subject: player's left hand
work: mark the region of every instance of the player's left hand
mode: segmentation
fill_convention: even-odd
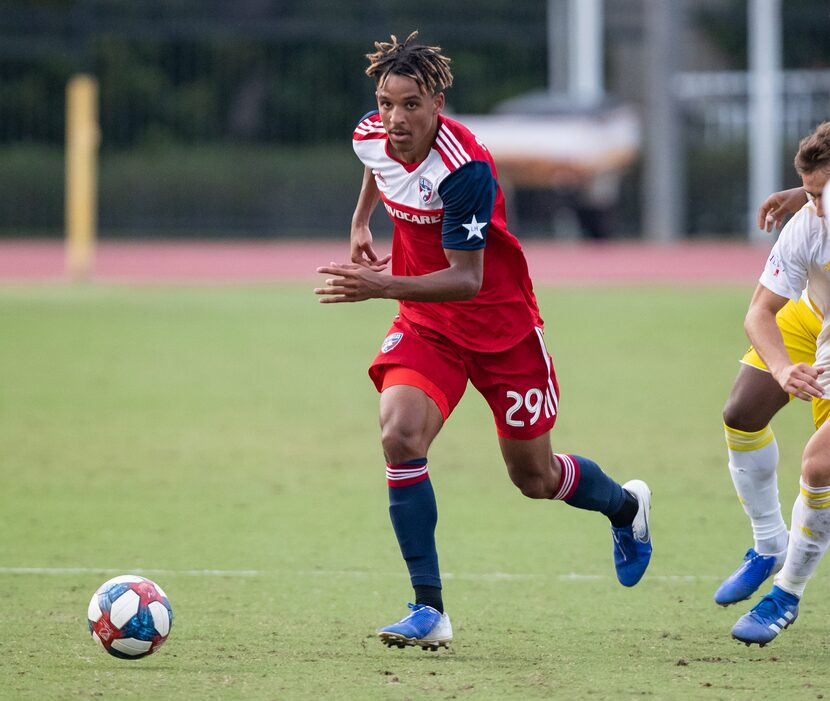
[[[325,287],[315,288],[314,293],[321,296],[320,303],[358,302],[369,299],[386,297],[385,291],[389,276],[358,263],[340,264],[332,262],[327,266],[323,266],[316,268],[318,273],[336,276],[325,280]]]
[[[387,266],[391,259],[391,254],[388,254],[382,258],[379,258],[374,250],[373,243],[373,238],[369,227],[365,225],[353,225],[350,236],[351,254],[351,262],[378,272],[384,270]]]

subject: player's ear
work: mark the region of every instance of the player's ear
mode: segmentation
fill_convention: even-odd
[[[439,92],[434,95],[433,98],[434,111],[436,114],[441,112],[445,105],[445,96],[443,92]]]

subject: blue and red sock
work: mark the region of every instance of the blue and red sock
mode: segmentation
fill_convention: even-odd
[[[584,457],[570,454],[554,454],[561,467],[561,480],[559,489],[554,498],[561,500],[576,508],[600,512],[607,516],[615,527],[630,525],[638,509],[637,499],[604,473],[596,463]]]
[[[416,603],[429,605],[443,613],[443,604],[441,598],[441,583],[435,539],[435,530],[437,523],[437,506],[433,488],[429,477],[426,458],[421,458],[394,465],[387,465],[387,475],[390,518],[416,594]]]

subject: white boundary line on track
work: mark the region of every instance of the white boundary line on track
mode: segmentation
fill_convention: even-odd
[[[145,575],[246,578],[267,577],[282,574],[290,574],[294,576],[340,577],[404,576],[399,573],[383,573],[370,571],[336,570],[311,570],[303,571],[242,569],[238,570],[203,569],[138,569],[129,569],[130,573]],[[123,574],[128,570],[109,568],[79,567],[0,567],[0,574],[19,575],[30,575]],[[495,573],[443,573],[442,578],[447,579],[482,581],[523,581],[549,578],[543,574],[493,572]],[[649,580],[663,582],[687,582],[691,583],[717,580],[718,577],[710,575],[655,575],[647,577]],[[558,581],[574,582],[601,581],[614,579],[609,575],[597,575],[573,573],[555,575]]]

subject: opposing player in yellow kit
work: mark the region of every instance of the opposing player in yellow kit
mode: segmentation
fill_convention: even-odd
[[[727,606],[749,598],[768,577],[779,571],[783,563],[788,541],[788,530],[783,518],[778,496],[777,471],[779,453],[776,438],[770,426],[771,419],[793,398],[770,372],[755,348],[751,346],[741,360],[741,366],[724,409],[723,418],[729,461],[729,470],[740,501],[751,522],[755,543],[747,552],[741,565],[719,587],[714,597],[717,604]],[[776,315],[776,322],[788,354],[794,363],[811,365],[815,362],[816,339],[821,329],[821,318],[805,290],[798,300],[788,300]],[[795,214],[804,207],[813,207],[802,187],[771,194],[759,208],[758,227],[770,231],[788,215]],[[817,427],[820,409],[814,399],[813,414]]]
[[[803,188],[810,201],[788,223],[770,254],[746,315],[745,326],[748,336],[773,377],[787,394],[813,402],[816,431],[807,443],[802,456],[800,492],[793,507],[789,540],[782,568],[775,577],[773,588],[750,612],[740,618],[732,629],[733,637],[747,644],[765,645],[796,620],[801,596],[830,542],[830,424],[826,421],[830,413],[830,349],[830,241],[823,203],[824,196],[830,196],[830,122],[825,122],[801,142],[794,165],[802,180]],[[817,338],[814,362],[800,362],[787,350],[776,316],[788,301],[803,301],[822,319]]]

